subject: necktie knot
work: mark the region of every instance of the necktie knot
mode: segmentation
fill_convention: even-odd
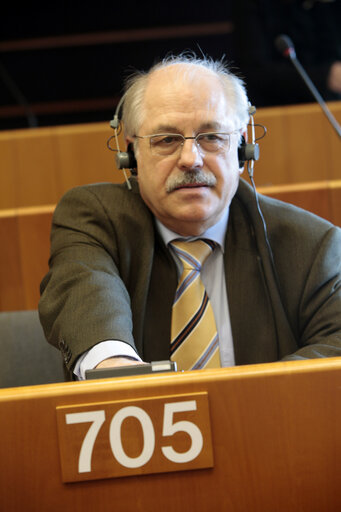
[[[185,269],[195,270],[200,272],[202,266],[206,260],[213,250],[216,244],[208,240],[200,239],[192,241],[183,241],[177,240],[170,243],[178,256],[182,262]]]

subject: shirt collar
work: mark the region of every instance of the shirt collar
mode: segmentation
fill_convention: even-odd
[[[175,239],[194,240],[198,238],[205,238],[213,241],[217,243],[220,247],[223,253],[224,251],[225,242],[225,238],[228,222],[229,212],[229,208],[226,208],[222,216],[218,222],[214,225],[209,228],[199,237],[184,237],[175,232],[174,232],[169,229],[160,221],[156,217],[156,225],[159,232],[165,244],[167,245]]]

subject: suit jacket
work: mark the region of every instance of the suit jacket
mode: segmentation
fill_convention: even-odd
[[[65,194],[55,211],[51,234],[50,270],[41,283],[40,318],[48,341],[61,349],[66,366],[71,369],[77,357],[100,341],[118,339],[133,345],[144,361],[169,359],[171,308],[177,284],[177,276],[174,261],[155,228],[154,218],[140,197],[136,181],[131,192],[125,186],[104,183],[75,188]],[[270,198],[259,196],[261,208],[266,221],[270,250],[252,189],[244,180],[240,180],[239,188],[231,203],[224,255],[226,280],[236,364],[260,363],[286,359],[341,356],[341,230],[328,222],[298,208]]]

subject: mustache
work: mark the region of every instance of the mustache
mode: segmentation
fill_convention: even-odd
[[[200,170],[198,171],[187,171],[173,176],[169,176],[166,182],[166,189],[167,193],[169,193],[180,187],[188,185],[201,185],[211,187],[216,186],[217,180],[213,173],[209,171]]]

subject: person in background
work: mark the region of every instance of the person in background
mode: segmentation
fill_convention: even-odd
[[[341,21],[340,2],[333,0],[237,0],[232,5],[234,29],[233,37],[234,43],[234,64],[242,70],[242,74],[247,83],[248,93],[258,107],[301,103],[315,101],[291,62],[280,54],[275,45],[275,38],[285,33],[292,39],[298,58],[325,101],[341,100]]]

